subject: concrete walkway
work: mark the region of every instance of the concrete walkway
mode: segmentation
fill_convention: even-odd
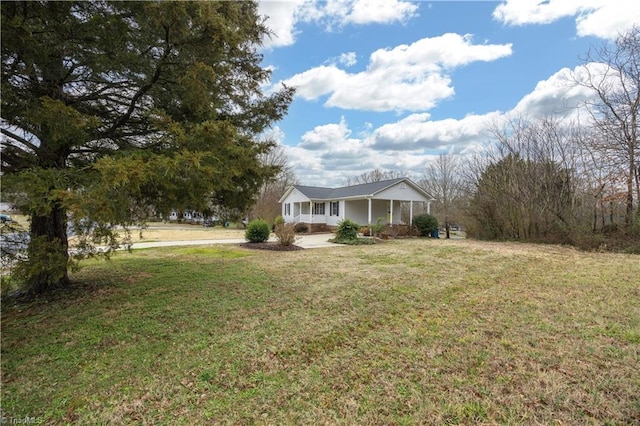
[[[159,247],[186,246],[201,245],[224,244],[240,244],[248,242],[243,238],[241,239],[223,239],[201,240],[164,241],[154,242],[141,242],[133,243],[131,247],[133,249],[141,249]],[[299,236],[295,243],[298,246],[307,249],[311,248],[332,247],[342,246],[342,244],[336,244],[327,241],[335,236],[329,233],[324,234],[312,234]],[[272,238],[268,241],[277,241],[276,239]]]

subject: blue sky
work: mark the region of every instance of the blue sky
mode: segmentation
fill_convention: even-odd
[[[297,94],[286,117],[276,124],[270,135],[283,146],[291,166],[303,185],[340,186],[348,179],[375,169],[398,171],[418,181],[426,167],[441,151],[463,156],[482,150],[489,138],[486,128],[489,123],[516,115],[535,117],[554,113],[573,114],[579,102],[591,94],[569,82],[579,73],[589,48],[611,42],[619,32],[640,21],[640,3],[636,0],[599,0],[431,1],[411,2],[398,0],[261,1],[260,8],[275,36],[265,43],[263,64],[273,70],[271,81],[265,86],[266,93],[283,83],[297,87]]]

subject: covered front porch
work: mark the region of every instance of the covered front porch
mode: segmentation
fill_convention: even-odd
[[[326,223],[326,214],[313,214],[313,206],[314,202],[310,201],[308,202],[296,202],[292,203],[293,210],[292,214],[293,218],[293,223],[305,223],[309,224],[318,223]]]
[[[377,223],[380,218],[381,223],[390,225],[403,224],[412,225],[413,215],[430,212],[430,203],[410,200],[388,200],[369,198],[345,200],[340,201],[337,210],[337,214],[332,214],[330,202],[320,201],[296,202],[292,203],[292,223],[323,224],[333,227],[346,218],[362,225],[371,225]],[[317,207],[318,204],[324,204],[324,207]]]
[[[383,224],[391,225],[406,224],[412,225],[413,217],[416,214],[430,211],[429,203],[418,202],[411,200],[403,200],[367,198],[363,199],[347,200],[345,203],[346,217],[355,222],[361,224],[371,225],[377,223],[379,219]]]

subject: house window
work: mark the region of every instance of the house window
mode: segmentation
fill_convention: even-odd
[[[325,213],[325,203],[314,203],[313,210],[313,214],[316,215],[324,215]]]
[[[290,207],[291,207],[290,203],[286,203],[284,207],[284,215],[289,216],[291,215],[291,211]]]
[[[330,202],[330,216],[339,216],[339,201],[332,201],[334,202]]]

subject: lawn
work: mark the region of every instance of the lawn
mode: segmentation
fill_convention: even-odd
[[[237,227],[225,228],[219,225],[212,227],[204,227],[199,225],[175,224],[151,223],[149,227],[142,231],[142,236],[138,230],[131,230],[132,242],[174,241],[189,240],[193,240],[216,239],[220,240],[227,239],[243,239],[246,231]]]
[[[373,245],[281,252],[247,250],[236,246],[220,246],[153,249],[118,254],[109,262],[88,263],[73,276],[77,288],[27,303],[4,301],[2,309],[2,417],[56,424],[483,424],[638,424],[640,420],[640,256],[582,252],[557,246],[412,239]]]

